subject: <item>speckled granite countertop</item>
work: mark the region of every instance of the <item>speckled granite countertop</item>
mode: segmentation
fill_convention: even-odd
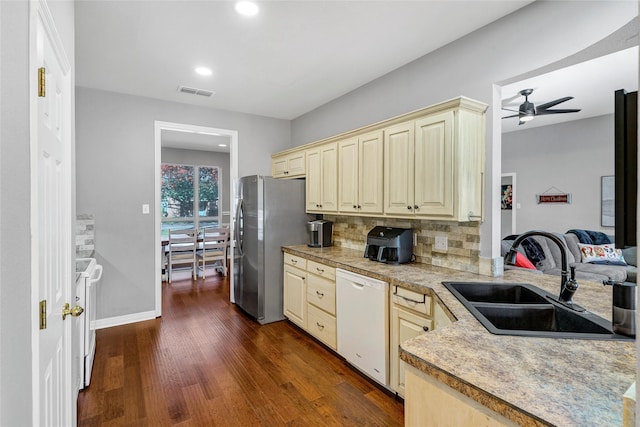
[[[300,245],[284,247],[283,251],[333,266],[386,281],[390,283],[429,294],[444,304],[454,322],[450,325],[419,336],[401,344],[401,358],[406,362],[517,423],[527,426],[549,425],[566,426],[620,426],[622,422],[622,396],[635,379],[635,342],[538,338],[494,335],[488,332],[462,304],[442,285],[442,281],[473,281],[529,283],[555,294],[559,291],[560,277],[510,270],[502,277],[490,277],[421,264],[387,265],[364,259],[361,251],[338,247],[314,248]],[[576,303],[607,319],[611,319],[611,290],[596,282],[579,281],[580,287],[573,298]]]

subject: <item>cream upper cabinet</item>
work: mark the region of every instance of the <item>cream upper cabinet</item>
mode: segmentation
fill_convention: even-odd
[[[383,213],[383,139],[381,131],[376,131],[338,142],[338,208],[340,212],[349,213]]]
[[[384,210],[385,214],[413,215],[414,211],[414,132],[414,121],[406,122],[384,129]]]
[[[453,137],[454,113],[450,111],[444,113],[436,114],[415,121],[414,172],[414,210],[417,215],[436,215],[453,216],[453,178],[454,174],[453,153]]]
[[[459,97],[355,130],[273,155],[273,175],[277,177],[295,177],[306,176],[306,210],[310,213],[342,213],[352,215],[443,220],[464,222],[483,220],[483,210],[485,159],[485,118],[486,104],[464,97]]]
[[[459,108],[446,111],[430,114],[412,121],[395,125],[385,129],[384,146],[384,159],[385,181],[384,191],[385,215],[419,218],[465,221],[481,220],[483,216],[482,205],[484,170],[484,114]]]
[[[336,142],[321,145],[315,148],[307,150],[306,155],[306,208],[307,212],[337,212],[337,203],[338,205],[337,190],[338,171],[337,169],[338,147]]]
[[[296,178],[305,176],[305,168],[306,164],[305,159],[305,150],[298,150],[298,151],[282,154],[272,156],[272,176],[275,178]]]

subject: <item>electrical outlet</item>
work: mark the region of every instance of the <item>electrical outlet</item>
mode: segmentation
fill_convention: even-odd
[[[434,249],[438,251],[447,251],[448,249],[448,240],[447,236],[436,236],[435,238],[435,242]]]
[[[142,207],[142,213],[145,214],[149,214],[150,212],[150,208],[149,204],[143,204]]]

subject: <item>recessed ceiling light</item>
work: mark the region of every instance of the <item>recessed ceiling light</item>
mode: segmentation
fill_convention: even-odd
[[[228,144],[224,144],[222,143],[217,145],[220,147],[226,147],[227,145]]]
[[[235,5],[236,10],[239,14],[247,16],[253,16],[257,14],[259,10],[258,6],[255,2],[249,1],[238,1]]]
[[[195,67],[195,72],[200,75],[204,76],[208,76],[212,75],[212,70],[208,68],[204,67],[197,67],[196,69]]]

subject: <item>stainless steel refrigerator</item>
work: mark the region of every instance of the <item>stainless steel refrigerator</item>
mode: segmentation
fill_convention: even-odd
[[[236,214],[234,220],[236,242],[234,256],[234,291],[235,303],[252,317],[262,324],[283,320],[283,254],[280,247],[287,245],[304,244],[306,240],[305,185],[304,180],[283,180],[255,175],[239,178],[236,187]]]

